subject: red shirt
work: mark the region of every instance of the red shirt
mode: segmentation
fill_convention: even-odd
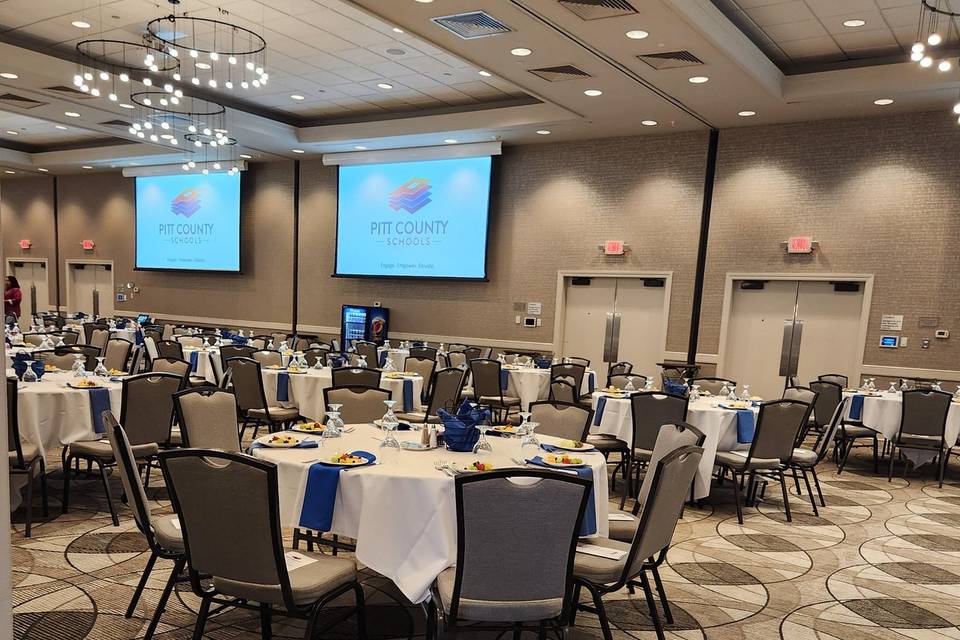
[[[5,315],[15,315],[18,319],[21,315],[21,308],[22,292],[20,288],[15,287],[5,289],[4,296],[4,303]]]

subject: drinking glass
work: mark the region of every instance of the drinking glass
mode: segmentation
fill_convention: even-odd
[[[729,395],[729,388],[727,384],[723,383],[718,395],[721,397],[725,397]]]
[[[540,448],[540,444],[535,435],[535,429],[540,425],[535,422],[527,422],[525,432],[520,441],[521,458],[525,460],[531,459],[539,454]]]
[[[74,377],[78,377],[82,378],[88,376],[85,367],[85,355],[78,353],[74,355],[75,361],[72,369]]]
[[[635,388],[633,382],[634,377],[632,375],[627,377],[627,383],[624,388],[624,391],[631,391],[629,392],[635,391]]]
[[[60,347],[65,346],[65,344],[62,336],[59,336],[57,341],[55,345],[55,347]]]
[[[322,352],[317,358],[315,363],[313,367],[313,369],[318,370],[322,369],[324,366],[324,356]]]
[[[749,385],[744,383],[741,399],[744,401],[748,402],[752,399],[751,398],[749,391]]]
[[[472,451],[474,455],[492,454],[493,450],[492,446],[487,439],[486,435],[491,426],[487,424],[483,423],[476,426],[480,433],[480,438],[474,446]]]
[[[381,426],[385,434],[379,445],[380,450],[385,462],[389,461],[400,451],[400,444],[393,432],[399,425],[399,421],[393,412],[393,408],[396,403],[395,399],[383,401],[387,408],[386,412],[381,420]]]
[[[381,369],[385,372],[396,372],[397,370],[392,358],[388,355],[385,359],[384,365]]]
[[[343,422],[340,416],[339,407],[342,405],[330,405],[331,410],[325,412],[327,419],[326,427],[324,431],[324,437],[333,438],[341,437],[342,433]],[[336,406],[337,410],[332,409]]]
[[[265,347],[266,350],[275,350],[275,346],[273,341],[272,338],[271,338]]]
[[[700,385],[693,385],[691,389],[690,395],[689,399],[691,402],[699,400],[700,396],[699,393]]]
[[[105,357],[101,356],[97,356],[97,365],[94,370],[94,376],[105,378],[109,377],[109,372],[104,363]]]
[[[869,378],[863,378],[863,380],[862,384],[860,388],[861,391],[868,391],[869,389]]]
[[[652,376],[647,377],[644,387],[643,391],[651,392],[655,390]]]
[[[282,340],[280,346],[279,350],[281,353],[285,353],[290,350],[288,344],[286,340]]]
[[[906,379],[902,379],[901,381],[900,390],[901,392],[906,391],[909,389]],[[960,390],[960,388],[957,389]]]
[[[516,433],[518,436],[526,434],[526,424],[528,423],[531,416],[531,412],[527,411],[522,411],[518,413],[521,418],[521,422],[517,429]]]
[[[384,348],[388,350],[391,348],[391,344],[389,339],[386,339],[384,342]]]
[[[938,380],[932,387],[933,390],[938,391],[942,391],[942,381]]]
[[[33,360],[27,360],[26,365],[27,367],[23,375],[22,380],[24,382],[37,382],[38,380],[37,374],[33,371],[32,366],[34,362]]]
[[[727,396],[727,400],[731,401],[735,401],[738,399],[737,390],[736,392],[737,387],[736,384],[731,384],[729,390],[729,392]]]

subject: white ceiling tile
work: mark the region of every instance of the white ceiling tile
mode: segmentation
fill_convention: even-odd
[[[444,84],[425,75],[417,74],[412,74],[410,75],[405,75],[394,78],[396,82],[404,86],[416,89],[420,89],[426,87],[436,87],[441,86]]]
[[[299,15],[298,19],[334,34],[356,46],[363,47],[390,42],[394,39],[385,33],[371,28],[347,17],[329,10],[321,10],[321,11]]]
[[[792,1],[779,4],[769,5],[754,8],[747,11],[748,15],[761,27],[778,24],[794,22],[811,19],[815,17],[803,0],[790,0]]]
[[[831,56],[835,57],[838,56],[842,59],[842,51],[831,37],[828,36],[824,37],[814,38],[803,40],[798,40],[782,43],[781,46],[785,53],[792,58],[806,58],[818,56],[822,56],[826,57]]]
[[[889,8],[882,11],[883,16],[887,23],[892,27],[912,26],[915,31],[919,20],[919,13],[915,4],[912,4],[908,6]]]
[[[343,85],[352,82],[351,80],[333,72],[327,71],[316,71],[303,74],[300,76],[307,82],[326,87]]]
[[[880,11],[875,9],[871,11],[862,11],[858,12],[842,13],[829,17],[821,18],[831,34],[845,34],[858,33],[866,31],[887,29],[888,27]],[[851,19],[860,19],[865,21],[865,25],[861,27],[848,27],[844,26],[843,22]]]
[[[764,28],[764,32],[774,40],[779,43],[794,40],[821,37],[829,35],[819,20],[813,19],[795,22],[769,26]]]
[[[877,7],[874,0],[804,0],[815,15],[822,18],[845,14],[850,14],[858,12],[876,11]]]
[[[337,56],[354,64],[359,65],[367,65],[379,63],[388,61],[384,57],[372,51],[361,48],[355,48],[337,52]]]
[[[884,28],[875,30],[863,31],[835,35],[834,38],[843,50],[868,49],[878,49],[886,47],[896,47],[898,44],[889,29]]]
[[[386,62],[371,64],[366,66],[367,69],[384,77],[393,77],[409,73],[409,69],[402,65],[392,61],[386,61]]]
[[[877,6],[883,9],[897,7],[909,6],[914,7],[919,20],[919,3],[915,0],[875,0]]]
[[[358,82],[373,80],[377,80],[381,78],[381,76],[363,67],[350,67],[338,70],[338,74],[353,81]]]
[[[426,54],[410,46],[405,42],[394,41],[390,43],[370,46],[365,48],[386,58],[400,62],[406,59],[426,56]]]
[[[381,92],[381,90],[361,83],[353,83],[355,84],[342,85],[337,88],[340,92],[348,96],[354,96],[358,97],[375,95]]]
[[[405,66],[416,71],[423,73],[439,74],[453,71],[450,67],[428,56],[420,57],[400,62]]]

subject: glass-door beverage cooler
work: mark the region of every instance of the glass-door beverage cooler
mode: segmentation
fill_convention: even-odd
[[[389,309],[382,307],[375,307],[348,305],[343,305],[341,315],[341,343],[345,349],[349,346],[352,340],[366,340],[381,346],[388,337],[389,319]]]

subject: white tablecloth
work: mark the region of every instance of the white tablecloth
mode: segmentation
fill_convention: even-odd
[[[332,386],[332,370],[329,366],[322,369],[311,369],[302,374],[289,374],[288,400],[284,402],[277,402],[277,377],[282,370],[261,368],[268,405],[297,406],[302,416],[317,420],[323,419],[326,410],[322,390]],[[403,412],[403,378],[388,378],[386,373],[381,376],[381,387],[391,393],[391,399],[398,401],[395,411]],[[424,381],[421,376],[411,377],[413,385],[413,411],[422,411],[421,395]]]
[[[902,393],[893,393],[881,392],[878,396],[864,396],[860,421],[863,426],[876,430],[889,440],[894,439],[899,431],[902,413]],[[952,402],[948,413],[945,430],[945,441],[951,446],[956,446],[960,432],[960,403]],[[931,461],[936,455],[931,451],[919,449],[904,449],[903,454],[917,466]],[[849,410],[852,406],[852,402],[848,407],[846,418],[850,419]],[[845,393],[844,396],[852,396],[857,394]]]
[[[700,499],[709,496],[715,457],[718,451],[749,450],[749,444],[742,444],[737,442],[737,412],[716,406],[719,400],[715,398],[702,398],[688,405],[687,421],[705,434],[704,451],[694,482],[694,499]],[[590,433],[611,435],[631,445],[633,438],[633,423],[629,398],[621,398],[607,397],[603,413],[598,425],[596,419],[590,428]],[[594,409],[602,392],[595,392],[592,397]],[[755,419],[760,410],[754,406]]]
[[[415,603],[426,600],[432,582],[443,570],[455,564],[457,539],[454,479],[434,467],[434,461],[441,459],[466,465],[478,458],[473,454],[436,450],[432,451],[400,451],[394,461],[341,473],[331,531],[357,540],[356,556],[358,561],[394,581],[405,596]],[[288,528],[298,526],[309,467],[305,462],[342,452],[361,450],[380,455],[378,438],[383,434],[370,425],[356,425],[356,431],[337,439],[326,441],[321,449],[256,449],[254,455],[278,463],[281,523]],[[593,483],[598,532],[602,536],[608,535],[608,498],[605,461],[600,454],[579,454],[589,462],[598,481]],[[495,468],[514,466],[510,458],[520,456],[520,439],[489,437],[495,451],[489,457]],[[399,439],[417,440],[419,433],[398,432]],[[554,442],[553,438],[539,437],[543,443]]]
[[[191,363],[192,354],[197,352],[197,364],[196,368],[192,370],[191,375],[200,376],[213,384],[217,384],[222,376],[222,371],[219,348],[213,347],[209,347],[205,349],[200,349],[192,347],[183,347],[184,359]]]
[[[529,410],[530,403],[540,400],[545,400],[549,398],[550,386],[550,369],[528,368],[515,368],[509,364],[502,367],[508,374],[508,387],[505,391],[504,395],[520,398],[523,410]],[[583,388],[578,392],[582,394],[587,393],[596,386],[595,379],[595,373],[587,370],[583,382]]]

